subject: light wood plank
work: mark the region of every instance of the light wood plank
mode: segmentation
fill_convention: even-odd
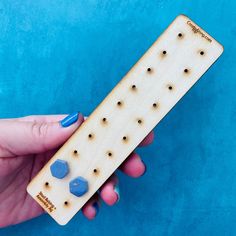
[[[28,192],[58,223],[63,225],[67,223],[109,177],[144,138],[172,108],[179,100],[196,82],[217,59],[222,54],[223,50],[222,46],[198,26],[185,16],[179,15],[175,20],[120,82],[74,134],[55,155],[30,183],[27,189]],[[69,181],[78,176],[81,176],[88,180],[89,186],[89,191],[84,195],[80,197],[75,196],[69,192]],[[50,172],[50,165],[57,159],[67,160],[69,167],[69,174],[63,179],[57,179],[53,177]],[[77,156],[72,152],[77,149]],[[108,152],[112,152],[112,156],[108,156]],[[44,186],[47,181],[50,186]],[[122,140],[125,135],[127,140]],[[97,173],[92,172],[97,168]],[[106,122],[103,122],[103,118],[106,118]],[[87,137],[92,134],[92,138]],[[63,203],[67,201],[67,206]],[[116,104],[120,101],[121,105]]]

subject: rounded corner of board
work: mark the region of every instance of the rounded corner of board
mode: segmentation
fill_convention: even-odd
[[[175,18],[178,19],[185,20],[190,18],[184,14],[180,14]]]
[[[221,52],[221,55],[224,51],[225,50],[223,45],[219,43],[220,48]]]
[[[66,223],[70,222],[67,220],[65,221],[57,219],[54,218],[54,219],[60,226],[64,226],[68,224]]]
[[[31,183],[29,183],[26,188],[27,193],[31,195]]]

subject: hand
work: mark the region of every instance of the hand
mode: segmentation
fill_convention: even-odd
[[[0,120],[0,227],[16,224],[40,215],[45,212],[26,191],[26,187],[30,181],[48,161],[62,144],[66,141],[81,124],[84,120],[83,116],[79,113],[74,113],[65,118],[65,115],[31,116],[14,119],[6,119]],[[85,204],[82,210],[84,215],[89,219],[93,219],[96,215],[100,205],[100,198],[109,205],[115,204],[119,200],[118,181],[117,177],[113,174],[100,189],[99,194],[97,193]],[[145,166],[141,159],[136,153],[132,153],[120,167],[119,169],[131,177],[138,177],[144,174],[145,170]],[[153,131],[141,142],[140,146],[145,146],[149,144],[153,141]]]

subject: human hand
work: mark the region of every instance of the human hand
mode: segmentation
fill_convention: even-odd
[[[31,180],[56,152],[59,148],[74,132],[84,121],[82,114],[78,113],[74,113],[68,116],[62,115],[34,116],[29,116],[21,118],[11,119],[4,119],[0,120],[0,227],[16,224],[43,214],[44,211],[26,191],[26,187]],[[96,194],[86,203],[82,209],[83,214],[89,219],[93,219],[96,215],[100,206],[100,198],[109,205],[113,205],[119,200],[118,181],[117,175],[113,174],[104,184]],[[133,152],[122,164],[119,169],[130,177],[139,177],[145,173],[145,166],[138,154]],[[141,147],[150,144],[153,140],[154,135],[152,131],[140,144]]]

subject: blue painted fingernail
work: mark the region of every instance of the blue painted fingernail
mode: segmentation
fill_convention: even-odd
[[[73,124],[78,120],[79,116],[79,112],[75,112],[71,114],[66,117],[62,120],[60,122],[61,126],[64,127],[68,127]]]
[[[94,201],[93,206],[96,211],[96,215],[99,211],[99,206],[97,202],[95,202]]]
[[[114,190],[117,195],[117,202],[119,202],[120,198],[120,190],[118,184],[114,187]]]

